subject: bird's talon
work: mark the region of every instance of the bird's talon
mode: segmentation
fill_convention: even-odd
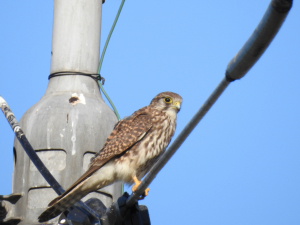
[[[142,182],[140,181],[138,182],[136,182],[135,185],[132,186],[132,191],[135,192],[140,184]]]
[[[132,176],[133,182],[134,180],[135,185],[132,186],[132,191],[135,192],[140,184],[141,184],[141,181],[138,180],[136,176]],[[142,200],[148,195],[149,189],[148,187],[141,196],[141,197],[138,198],[138,200]]]
[[[148,195],[149,189],[148,187],[144,192],[141,197],[138,198],[138,200],[142,200]]]
[[[144,192],[143,196],[147,196],[149,191],[149,188],[147,188]]]

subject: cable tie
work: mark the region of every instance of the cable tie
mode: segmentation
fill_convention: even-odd
[[[48,76],[48,80],[49,80],[54,77],[62,76],[77,75],[85,76],[90,77],[96,81],[98,84],[98,81],[102,81],[102,85],[104,85],[105,81],[105,79],[99,74],[91,74],[82,72],[68,71],[60,71],[62,72],[57,72],[53,73]]]

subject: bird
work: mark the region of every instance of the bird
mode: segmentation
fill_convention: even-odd
[[[177,115],[180,110],[182,102],[182,97],[175,93],[169,91],[160,93],[153,98],[149,105],[142,108],[136,111],[130,116],[119,121],[107,139],[103,147],[91,160],[88,170],[72,185],[62,194],[50,202],[47,209],[38,217],[38,222],[45,222],[59,215],[89,193],[104,187],[117,181],[122,181],[127,184],[132,185],[132,191],[135,192],[144,176],[163,153],[170,142],[175,132]],[[141,199],[148,195],[149,189],[148,187],[140,198]]]

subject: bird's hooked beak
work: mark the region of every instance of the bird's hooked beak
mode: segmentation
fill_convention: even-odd
[[[178,112],[180,111],[181,103],[177,101],[178,102],[174,102],[172,105],[172,108],[176,109],[177,113]]]

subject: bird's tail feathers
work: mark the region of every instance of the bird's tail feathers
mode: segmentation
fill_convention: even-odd
[[[45,222],[54,218],[59,215],[77,202],[82,198],[90,192],[83,192],[79,194],[74,192],[72,194],[72,192],[67,195],[63,196],[59,196],[53,200],[49,203],[49,207],[38,217],[38,221],[41,222]]]

